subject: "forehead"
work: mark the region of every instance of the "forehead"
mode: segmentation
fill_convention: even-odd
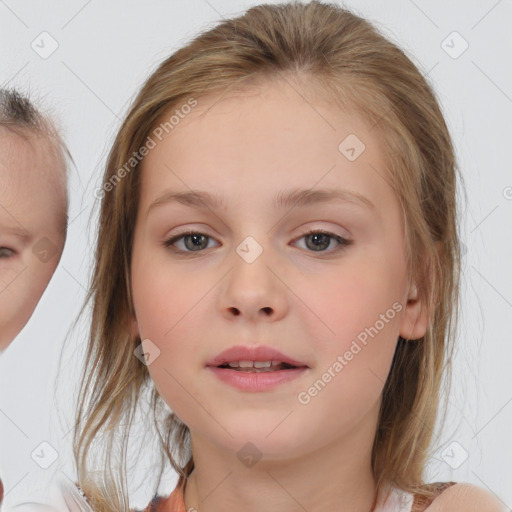
[[[352,140],[358,142],[360,148],[364,147],[363,159],[370,160],[369,156],[382,167],[383,163],[380,148],[380,140],[356,114],[341,111],[337,106],[324,99],[315,100],[310,93],[306,95],[286,83],[270,83],[233,96],[210,95],[196,99],[197,106],[182,111],[187,113],[178,117],[172,114],[180,110],[180,105],[173,106],[172,111],[162,116],[152,132],[160,136],[156,146],[144,159],[143,167],[148,167],[152,164],[162,165],[165,161],[183,164],[191,176],[196,173],[204,177],[210,167],[214,167],[223,174],[231,170],[242,172],[242,167],[257,166],[262,173],[267,169],[293,170],[306,165],[315,167],[314,172],[321,173],[327,163],[346,163],[350,167],[357,167],[357,161],[352,164],[340,150],[339,146],[350,134]],[[173,117],[180,122],[167,122]]]
[[[62,199],[57,195],[62,194],[61,187],[55,185],[60,173],[64,173],[64,165],[51,149],[51,145],[48,139],[28,132],[21,135],[2,126],[0,132],[0,181],[2,185],[0,189],[0,224],[5,227],[10,226],[16,227],[23,226],[28,230],[37,229],[42,225],[54,225],[55,211],[61,207]]]
[[[55,176],[59,176],[57,171],[62,170],[64,164],[56,154],[48,137],[42,136],[26,130],[20,132],[11,130],[5,127],[0,127],[0,175],[2,183],[8,182],[15,186],[21,183],[25,186],[29,185],[27,181],[42,186],[47,183],[51,183]]]
[[[227,96],[212,94],[197,99],[196,107],[187,110],[172,127],[168,121],[180,106],[173,106],[172,111],[163,115],[152,131],[153,137],[156,132],[161,138],[143,160],[143,196],[147,200],[161,190],[164,182],[177,190],[225,188],[227,194],[259,191],[270,194],[277,189],[296,187],[306,188],[345,185],[358,189],[361,193],[376,194],[386,181],[385,164],[379,138],[356,113],[345,112],[324,98],[315,100],[312,94],[303,94],[287,83],[272,83],[250,89],[246,93]]]

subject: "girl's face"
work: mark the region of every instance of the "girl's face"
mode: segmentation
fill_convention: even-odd
[[[427,323],[414,294],[416,288],[407,286],[404,229],[399,203],[388,182],[377,135],[359,119],[322,102],[308,102],[290,86],[282,83],[263,86],[258,93],[224,99],[210,96],[166,116],[164,122],[175,116],[164,128],[156,128],[143,163],[141,193],[135,232],[131,273],[135,317],[132,331],[142,339],[149,365],[148,369],[160,395],[191,431],[193,447],[212,446],[243,455],[243,449],[270,459],[296,457],[336,442],[347,442],[352,450],[372,445],[382,390],[390,368],[399,334],[408,340],[422,337]],[[308,366],[291,380],[261,391],[239,389],[221,379],[206,363],[234,345],[271,347]],[[171,200],[171,193],[198,191],[218,199],[218,205]],[[280,203],[276,201],[299,189],[311,201]],[[165,246],[165,242],[189,230],[197,235],[183,236]],[[245,376],[234,370],[224,370],[241,378]]]

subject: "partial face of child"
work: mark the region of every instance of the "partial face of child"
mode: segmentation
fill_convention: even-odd
[[[234,456],[249,441],[264,455],[258,466],[272,459],[290,460],[319,455],[339,461],[340,454],[369,457],[377,422],[381,393],[389,371],[399,335],[411,340],[423,336],[427,324],[406,273],[404,225],[398,200],[389,184],[377,134],[356,117],[323,102],[307,102],[289,86],[283,83],[264,86],[256,93],[227,98],[205,98],[145,157],[131,271],[133,299],[136,316],[133,326],[150,358],[149,372],[162,398],[190,429],[193,449],[201,461],[225,459],[227,467],[238,462]],[[233,369],[229,383],[207,364],[223,351],[235,345],[271,347],[308,367],[291,379],[261,391],[241,389],[232,383],[245,377]],[[202,191],[223,200],[223,205],[196,206],[170,200],[169,193]],[[318,200],[321,189],[330,200],[281,204],[275,199],[300,189]],[[196,234],[182,236],[166,246],[167,241],[189,230]],[[337,241],[337,237],[350,241],[349,246]]]
[[[63,200],[61,190],[56,184],[56,176],[63,176],[62,163],[50,153],[47,141],[30,134],[25,138],[5,128],[0,127],[0,344],[0,350],[4,350],[27,323],[49,282],[61,257],[65,239],[65,235],[62,229],[64,223]]]

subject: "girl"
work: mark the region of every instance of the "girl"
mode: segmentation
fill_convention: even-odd
[[[449,374],[458,304],[460,254],[456,210],[456,166],[451,138],[432,89],[408,57],[365,20],[338,6],[314,1],[306,4],[261,5],[204,33],[164,61],[142,87],[120,129],[109,157],[103,185],[95,268],[87,301],[93,301],[91,333],[78,409],[74,445],[80,489],[94,511],[128,510],[127,451],[130,427],[148,389],[162,452],[161,478],[166,458],[181,478],[170,496],[157,495],[145,510],[214,512],[219,510],[396,511],[443,510],[502,510],[498,501],[480,487],[452,482],[425,484],[424,473],[438,410],[443,372]]]

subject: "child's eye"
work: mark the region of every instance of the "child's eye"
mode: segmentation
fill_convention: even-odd
[[[304,238],[312,243],[306,243],[306,247],[313,247],[313,252],[326,252],[324,249],[331,246],[331,241],[335,241],[337,245],[335,246],[333,250],[327,252],[333,253],[343,250],[354,243],[353,240],[350,240],[331,232],[319,230],[310,230],[302,234],[297,240]]]
[[[354,242],[333,233],[319,230],[312,230],[302,234],[297,240],[303,238],[307,238],[306,248],[313,248],[310,252],[331,253],[335,253],[344,249],[354,243]],[[182,253],[198,252],[207,247],[206,239],[212,238],[202,233],[194,231],[187,231],[182,233],[178,234],[163,242],[164,246],[170,248],[175,252]],[[185,250],[177,249],[172,246],[183,238]],[[338,245],[331,251],[325,251],[331,244],[333,239]],[[186,243],[190,240],[190,244]]]
[[[203,234],[199,232],[191,231],[188,231],[178,234],[163,242],[164,247],[168,247],[177,252],[198,252],[196,249],[200,250],[205,248],[204,238],[205,239],[211,238],[207,235]],[[173,244],[182,239],[187,240],[191,240],[191,244],[185,244],[185,249],[192,248],[192,251],[185,251],[171,247]]]
[[[0,247],[0,258],[7,258],[12,256],[13,254],[14,256],[14,251],[6,247]]]

